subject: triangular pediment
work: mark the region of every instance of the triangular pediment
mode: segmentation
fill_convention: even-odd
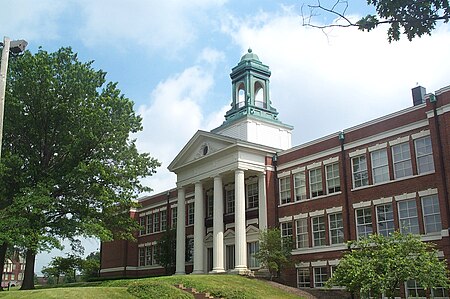
[[[237,140],[233,138],[199,130],[188,142],[171,163],[167,168],[171,171],[176,171],[176,169],[194,162],[198,160],[206,158],[234,145],[237,143]]]

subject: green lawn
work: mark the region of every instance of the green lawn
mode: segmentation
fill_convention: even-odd
[[[220,297],[230,299],[257,299],[261,298],[274,299],[293,299],[298,297],[292,294],[287,293],[264,282],[256,279],[251,279],[235,275],[186,275],[184,276],[176,276],[136,279],[118,280],[105,281],[92,286],[88,283],[83,286],[74,287],[67,285],[61,288],[53,288],[28,291],[20,291],[16,290],[8,292],[0,292],[0,298],[72,298],[77,299],[92,298],[97,299],[106,298],[110,299],[119,298],[185,298],[194,298],[186,293],[175,288],[173,285],[178,284],[182,284],[187,287],[193,287],[202,292],[207,292],[216,297]]]

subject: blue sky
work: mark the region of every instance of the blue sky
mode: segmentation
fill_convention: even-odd
[[[294,126],[292,142],[297,145],[413,105],[410,90],[418,84],[427,88],[427,92],[432,92],[450,84],[450,24],[439,25],[431,38],[427,36],[410,42],[404,38],[399,42],[388,44],[385,26],[366,34],[353,28],[327,30],[325,35],[321,30],[302,26],[301,6],[315,1],[252,0],[248,1],[222,0],[161,1],[115,0],[19,0],[11,1],[1,0],[0,34],[15,39],[26,39],[29,43],[29,51],[36,52],[39,46],[48,51],[54,51],[63,46],[71,46],[82,61],[95,60],[94,67],[108,72],[107,80],[116,82],[124,95],[135,101],[135,109],[143,118],[144,131],[135,136],[141,151],[149,152],[163,163],[157,174],[143,180],[157,192],[175,187],[176,177],[167,171],[167,166],[179,151],[198,129],[209,130],[221,124],[231,99],[231,85],[229,74],[249,47],[271,68],[271,97],[282,121]],[[355,19],[372,11],[363,0],[351,1],[348,11],[350,17]],[[38,272],[57,251],[39,255],[35,265]],[[86,240],[86,254],[99,247],[98,242]],[[318,23],[330,21],[329,17],[319,15],[315,19]],[[335,2],[323,0],[324,5]]]

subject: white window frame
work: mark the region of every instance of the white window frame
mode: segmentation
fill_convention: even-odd
[[[259,204],[259,190],[258,181],[253,181],[255,182],[250,182],[246,184],[246,193],[247,209],[251,209],[258,208]]]
[[[425,234],[436,234],[441,232],[442,228],[442,220],[440,212],[439,201],[437,194],[432,194],[434,195],[422,196],[421,198],[422,212],[423,218],[424,230]],[[431,209],[427,208],[425,204],[426,200],[431,202]],[[430,231],[428,227],[430,224],[434,226],[434,229]],[[432,222],[429,222],[429,218],[433,220]]]
[[[153,232],[153,219],[152,214],[148,214],[144,217],[146,217],[146,234],[154,233]]]
[[[313,247],[318,247],[327,245],[326,244],[326,231],[325,216],[323,215],[318,215],[320,216],[311,217],[312,238]],[[314,220],[318,220],[317,224]],[[320,242],[316,243],[316,240]],[[316,239],[316,235],[318,236]]]
[[[145,216],[140,216],[139,219],[139,225],[141,226],[139,230],[139,234],[140,236],[145,235],[146,231],[146,227]]]
[[[377,233],[382,235],[385,236],[389,236],[389,234],[395,232],[394,215],[393,207],[392,203],[385,203],[387,204],[383,204],[377,205],[375,207],[376,212],[377,228]],[[385,216],[389,216],[392,218],[388,219],[384,219],[381,217],[387,217]],[[390,211],[386,210],[386,207],[390,207]],[[392,227],[390,229],[389,227],[391,223]],[[386,227],[381,227],[384,226]]]
[[[146,262],[145,253],[145,247],[139,247],[138,254],[138,265],[141,266],[145,266],[145,260]]]
[[[369,181],[367,163],[367,158],[365,154],[364,155],[360,155],[355,157],[352,157],[352,172],[353,184],[353,188],[357,188],[369,185]],[[355,167],[356,166],[361,169],[358,169],[356,172]],[[362,164],[361,160],[363,159],[365,160]],[[358,163],[355,163],[356,159]],[[362,169],[361,166],[365,166]],[[361,182],[358,185],[357,182]],[[358,179],[355,177],[358,176]]]
[[[193,225],[194,223],[194,211],[195,207],[194,206],[194,202],[192,202],[187,204],[187,212],[188,210],[187,217],[187,225]]]
[[[313,274],[314,284],[314,288],[320,288],[324,287],[326,282],[328,279],[328,273],[326,265],[321,267],[313,267]],[[319,279],[316,278],[321,278]]]
[[[329,228],[329,232],[330,244],[342,244],[344,241],[344,231],[343,220],[343,216],[341,212],[337,213],[328,214]],[[331,219],[337,216],[340,215],[340,220],[338,219]]]
[[[309,247],[308,226],[308,219],[306,218],[300,218],[295,220],[296,232],[296,248],[307,248]]]
[[[235,212],[235,190],[230,188],[225,190],[225,199],[226,207],[225,205],[226,210],[226,214],[234,214]]]
[[[341,191],[340,183],[339,162],[338,162],[326,165],[325,166],[326,182],[326,186],[327,194],[330,194],[335,193]],[[331,172],[329,172],[330,167],[331,168]],[[331,176],[328,175],[331,174]]]
[[[419,220],[418,215],[416,199],[414,198],[412,199],[404,200],[397,202],[397,209],[398,209],[400,232],[403,234],[413,233],[414,234],[420,234]],[[410,225],[414,218],[416,222],[413,226]],[[405,227],[404,223],[406,222],[409,224]]]
[[[167,210],[163,210],[161,211],[160,212],[160,223],[161,231],[166,231],[167,227]]]
[[[177,217],[178,211],[177,207],[173,207],[172,209],[171,207],[171,222],[172,228],[176,228],[177,224]]]
[[[301,171],[294,174],[294,195],[295,201],[299,201],[307,199],[306,179],[306,176],[305,171]]]
[[[408,177],[413,175],[413,172],[411,158],[410,142],[404,142],[391,147],[393,163],[394,179],[400,179],[398,178]]]
[[[207,192],[207,218],[213,218],[214,208],[214,199],[213,192]]]
[[[291,189],[290,176],[286,176],[284,177],[279,178],[279,186],[280,192],[279,190],[280,200],[280,205],[292,202],[291,193]]]
[[[288,221],[290,222],[284,222],[280,223],[280,228],[282,240],[283,239],[287,237],[293,238],[293,228],[292,221]]]
[[[389,181],[390,180],[389,167],[389,162],[386,148],[381,149],[377,150],[371,152],[372,173],[373,183],[373,184],[377,184]],[[381,171],[381,173],[377,174],[375,173],[379,171]]]
[[[435,168],[433,156],[433,152],[431,138],[430,136],[424,136],[426,137],[419,138],[414,140],[415,149],[416,157],[417,170],[418,174],[431,173],[435,171]],[[419,147],[418,143],[423,141],[424,145]],[[420,169],[424,167],[425,166],[423,165],[433,166],[431,167],[427,167],[427,169]],[[426,160],[427,163],[420,162],[424,160]]]
[[[247,258],[248,268],[251,269],[259,268],[261,266],[260,265],[259,261],[255,258],[255,254],[259,251],[259,242],[257,241],[253,242],[248,242],[247,245]]]
[[[322,168],[315,168],[309,170],[309,178],[310,194],[310,198],[318,197],[323,195],[324,193],[323,189],[322,174]]]
[[[373,226],[372,228],[373,222],[372,209],[369,205],[369,207],[360,208],[355,210],[356,231],[357,237],[358,240],[362,238],[362,237],[366,237],[371,234],[373,234]],[[364,220],[364,222],[360,223],[359,222],[360,217],[358,217],[358,211],[364,211],[362,216]],[[366,211],[370,211],[370,222],[366,222],[366,218],[369,214],[366,213]],[[365,227],[364,232],[363,234],[360,234],[359,229],[361,227]]]
[[[152,246],[146,246],[145,249],[145,265],[152,265],[153,263],[153,252],[152,254],[153,249]]]
[[[157,211],[153,213],[153,232],[155,233],[160,231],[160,215],[158,211]]]
[[[297,268],[297,287],[300,288],[310,288],[311,286],[311,282],[310,271],[309,267],[299,267],[301,268]],[[301,282],[300,280],[300,276],[301,277],[303,278]],[[302,273],[302,275],[299,274]]]

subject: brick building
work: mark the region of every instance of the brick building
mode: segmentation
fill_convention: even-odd
[[[23,257],[16,251],[11,256],[5,259],[5,262],[3,274],[1,281],[1,287],[6,288],[9,286],[12,287],[21,286],[23,279],[24,272],[25,268],[25,261]]]
[[[250,50],[232,70],[232,104],[223,124],[210,132],[198,131],[169,165],[169,169],[177,175],[177,188],[139,200],[142,206],[130,213],[142,226],[137,242],[117,241],[102,244],[102,276],[146,276],[163,274],[164,270],[154,260],[155,244],[168,227],[177,227],[177,274],[200,273],[245,273],[250,270],[259,270],[259,265],[252,255],[258,250],[259,231],[268,227],[280,227],[283,236],[292,236],[295,244],[292,254],[297,264],[281,274],[288,284],[297,287],[322,287],[346,249],[345,242],[373,233],[388,234],[395,230],[420,234],[423,240],[437,243],[441,258],[450,258],[449,222],[450,218],[449,198],[450,174],[450,86],[426,95],[424,87],[413,88],[413,105],[408,108],[298,146],[291,147],[291,127],[278,120],[276,111],[269,98],[269,68],[260,62],[258,57]],[[412,296],[422,292],[414,282],[408,282],[402,292]],[[444,297],[443,290],[436,290],[434,295]]]

